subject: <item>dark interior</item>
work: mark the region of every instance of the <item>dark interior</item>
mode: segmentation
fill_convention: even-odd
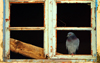
[[[43,3],[41,3],[35,4],[37,3],[31,4],[33,3],[29,4],[25,3],[21,4],[17,3],[19,4],[14,4],[16,3],[10,5],[10,26],[13,27],[43,27],[44,25],[44,7]],[[44,42],[43,35],[44,35],[43,31],[11,31],[10,33],[10,37],[24,42],[27,43],[40,47],[44,48],[43,47],[43,40]],[[11,52],[10,50],[10,59],[32,59],[34,58],[30,58],[17,53]]]
[[[24,42],[27,43],[37,46],[43,48],[44,42],[43,44],[44,40],[44,32],[42,31],[10,31],[10,38],[13,38]],[[29,59],[29,58],[17,53],[11,52],[10,50],[10,58],[13,59]],[[31,59],[31,58],[30,57],[30,59]]]
[[[11,4],[10,9],[10,26],[13,27],[43,27],[44,25],[44,7],[43,3],[40,3],[36,4],[37,3],[32,4],[28,4],[24,3],[25,4]],[[86,4],[69,4],[65,3],[63,4],[57,4],[57,26],[60,27],[90,27],[91,20],[90,18],[91,12],[90,7],[91,9],[90,5]],[[44,40],[44,32],[42,31],[24,31],[20,30],[22,31],[11,31],[10,34],[10,38],[13,38],[24,42],[27,43],[38,46],[38,47],[42,47],[43,49],[44,42],[43,44]],[[77,54],[91,54],[91,35],[90,31],[71,31],[74,32],[76,36],[80,39],[80,43],[79,50],[78,49]],[[68,32],[69,32],[72,30],[68,31],[59,31],[58,29],[57,34],[57,52],[64,54],[68,54],[68,53],[66,49],[65,44],[67,37],[66,37]],[[27,57],[20,54],[16,53],[10,51],[10,59],[33,59],[31,58]]]
[[[45,26],[44,25],[44,7],[43,3],[36,3],[38,4],[35,3],[31,4],[33,3],[29,4],[23,3],[25,4],[11,4],[10,7],[10,26],[13,27],[38,27],[36,26],[41,27]]]
[[[57,6],[57,27],[90,27],[91,23],[91,7],[89,3],[76,3],[78,4],[74,3],[58,3]]]
[[[62,32],[62,30],[58,30],[57,33],[57,52],[64,54],[68,54],[68,50],[66,48],[66,41],[68,37],[67,36],[68,32],[72,32],[77,36],[75,37],[79,38],[80,42],[79,48],[76,52],[76,54],[91,54],[91,32],[89,31],[76,31],[78,30],[73,31],[71,30],[67,31],[63,30]]]

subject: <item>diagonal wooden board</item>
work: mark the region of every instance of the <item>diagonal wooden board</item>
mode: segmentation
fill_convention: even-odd
[[[10,39],[10,50],[13,52],[18,53],[31,58],[40,59],[48,59],[46,58],[45,58],[44,53],[44,49],[40,47],[26,43],[19,40],[18,40],[11,38]],[[59,54],[61,53],[56,53]]]

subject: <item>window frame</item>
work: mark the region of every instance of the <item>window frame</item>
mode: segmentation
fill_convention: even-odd
[[[56,0],[58,1],[54,0],[33,0],[35,1],[31,0],[30,1],[26,0],[28,1],[24,0],[5,0],[5,19],[4,22],[5,20],[4,24],[5,24],[4,30],[5,28],[4,32],[4,36],[5,34],[4,39],[5,37],[4,42],[4,55],[3,57],[4,61],[10,62],[13,61],[25,61],[25,59],[20,59],[22,60],[18,59],[9,59],[10,55],[10,42],[9,44],[10,40],[10,30],[31,30],[29,29],[33,30],[31,29],[38,30],[43,30],[45,29],[44,33],[46,34],[44,35],[46,39],[44,41],[44,50],[45,56],[49,56],[51,60],[39,59],[37,60],[39,61],[51,61],[53,59],[62,59],[60,60],[56,60],[59,61],[73,61],[71,62],[79,61],[83,61],[81,62],[88,61],[96,61],[96,46],[97,48],[96,43],[97,43],[96,40],[96,32],[97,34],[96,30],[95,14],[95,0],[91,1],[91,0],[86,0],[82,1],[76,0],[77,1],[69,0],[71,1],[63,0]],[[61,30],[67,30],[65,29],[70,30],[68,29],[72,30],[74,29],[81,30],[79,29],[84,30],[93,30],[91,31],[93,35],[92,36],[92,44],[91,42],[92,47],[95,47],[91,49],[93,49],[93,52],[91,56],[84,55],[84,57],[81,56],[81,59],[79,58],[74,58],[76,57],[80,57],[80,55],[73,56],[75,57],[73,58],[70,56],[72,55],[68,55],[62,56],[63,55],[57,56],[56,55],[56,44],[55,46],[56,42],[56,37],[57,39],[56,32],[58,31],[55,31],[60,29]],[[58,27],[56,26],[57,14],[57,12],[55,10],[58,8],[56,7],[57,3],[55,2],[62,3],[80,3],[78,2],[83,3],[84,1],[84,3],[88,2],[89,1],[93,4],[91,4],[92,12],[95,15],[92,15],[93,19],[92,23],[95,23],[95,24],[92,24],[92,28],[84,27],[86,28],[81,27],[83,28],[79,27],[78,28],[76,27],[64,27],[66,28]],[[9,9],[10,5],[9,7],[9,2],[18,3],[37,3],[44,2],[45,6],[44,15],[45,15],[44,19],[45,23],[45,27],[43,27],[45,28],[41,27],[37,29],[37,27],[26,27],[28,28],[20,27],[9,27],[10,19],[10,14]],[[33,62],[37,62],[38,61],[34,59],[33,60],[32,58]],[[70,59],[72,58],[72,60],[64,60],[66,59]],[[80,59],[80,60],[76,60],[76,59]],[[28,61],[31,59],[26,60]],[[65,57],[68,56],[67,58]],[[84,58],[87,57],[86,59]]]
[[[84,60],[96,61],[96,27],[95,23],[96,25],[95,16],[95,0],[91,1],[92,0],[86,0],[82,1],[78,0],[74,1],[75,0],[66,1],[68,0],[63,1],[65,0],[59,0],[55,1],[51,0],[53,3],[53,14],[52,12],[53,16],[53,26],[52,31],[53,29],[53,33],[52,37],[53,41],[49,42],[49,55],[51,59],[73,59],[70,61],[73,61],[77,59]],[[91,32],[91,55],[72,55],[74,56],[70,55],[58,55],[56,54],[57,42],[57,30],[90,30]],[[57,3],[91,3],[91,27],[57,27]]]
[[[4,48],[4,56],[3,56],[4,58],[3,59],[4,59],[4,61],[11,62],[11,61],[14,61],[14,59],[10,59],[10,30],[43,30],[44,31],[44,44],[43,45],[44,45],[44,54],[45,54],[45,57],[47,53],[47,49],[46,49],[48,45],[46,45],[47,44],[47,39],[48,37],[47,34],[48,34],[48,31],[47,30],[48,30],[48,22],[47,21],[48,21],[48,13],[47,13],[48,7],[47,7],[47,1],[44,0],[34,0],[34,1],[32,0],[29,1],[27,0],[27,1],[26,0],[5,0],[5,31],[4,34],[5,34],[5,37],[4,37],[5,39],[4,39],[4,42],[5,43],[4,46],[5,48]],[[44,3],[44,26],[43,27],[10,27],[10,4],[12,4],[12,3]],[[20,59],[16,59],[16,61],[21,61]],[[23,61],[23,60],[22,61]]]

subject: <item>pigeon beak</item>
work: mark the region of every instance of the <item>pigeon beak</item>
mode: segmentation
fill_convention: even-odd
[[[69,37],[69,35],[66,36]]]

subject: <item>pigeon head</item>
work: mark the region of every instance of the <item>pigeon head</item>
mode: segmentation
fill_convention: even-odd
[[[67,35],[67,37],[75,36],[76,35],[72,32],[69,32]]]

